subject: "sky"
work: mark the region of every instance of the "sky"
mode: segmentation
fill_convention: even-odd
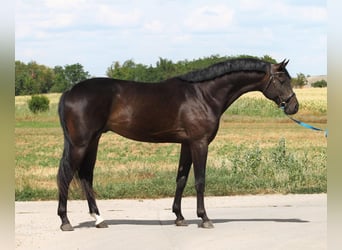
[[[79,63],[93,76],[105,76],[107,68],[115,61],[123,62],[130,59],[137,63],[154,66],[160,57],[174,61],[195,59],[212,55],[230,56],[243,54],[258,56],[268,55],[279,61],[290,59],[287,69],[294,78],[298,72],[307,75],[327,75],[327,12],[326,1],[316,0],[176,0],[46,0],[16,0],[15,13],[16,24],[15,33],[15,59],[26,63],[33,61],[51,67]]]

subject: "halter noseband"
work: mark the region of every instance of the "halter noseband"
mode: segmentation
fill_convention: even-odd
[[[285,100],[280,102],[280,107],[285,107],[286,105],[287,104],[288,104],[291,99],[291,98],[295,96],[295,93],[294,92],[288,96]],[[281,97],[279,96],[280,101],[281,99]]]

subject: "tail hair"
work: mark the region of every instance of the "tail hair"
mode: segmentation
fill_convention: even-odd
[[[65,99],[69,91],[66,91],[61,95],[58,107],[58,112],[60,123],[61,126],[63,130],[64,140],[64,151],[63,156],[67,157],[68,156],[64,154],[66,153],[65,151],[69,152],[69,149],[71,142],[64,117]]]
[[[59,191],[59,195],[63,196],[67,199],[68,191],[68,187],[69,185],[67,180],[73,178],[74,174],[70,164],[70,149],[72,144],[68,131],[65,120],[64,112],[65,106],[65,99],[68,94],[68,90],[61,95],[60,100],[58,106],[58,113],[61,127],[62,127],[64,138],[64,145],[63,154],[61,160],[60,159],[60,164],[57,176],[57,183]]]

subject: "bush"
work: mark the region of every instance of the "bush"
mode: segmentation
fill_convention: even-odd
[[[323,79],[319,81],[317,81],[311,84],[312,87],[315,87],[318,88],[316,87],[320,88],[327,87],[327,82]]]
[[[28,102],[28,106],[31,112],[35,113],[35,114],[39,112],[44,112],[49,110],[49,100],[46,96],[38,95],[33,95],[29,101]]]

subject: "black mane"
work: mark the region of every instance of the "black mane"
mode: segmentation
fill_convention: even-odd
[[[189,82],[201,82],[214,79],[221,76],[234,72],[241,71],[260,71],[266,73],[269,67],[270,63],[258,59],[248,58],[242,59],[233,59],[222,62],[217,63],[207,68],[202,69],[193,71],[177,77],[178,79]]]

